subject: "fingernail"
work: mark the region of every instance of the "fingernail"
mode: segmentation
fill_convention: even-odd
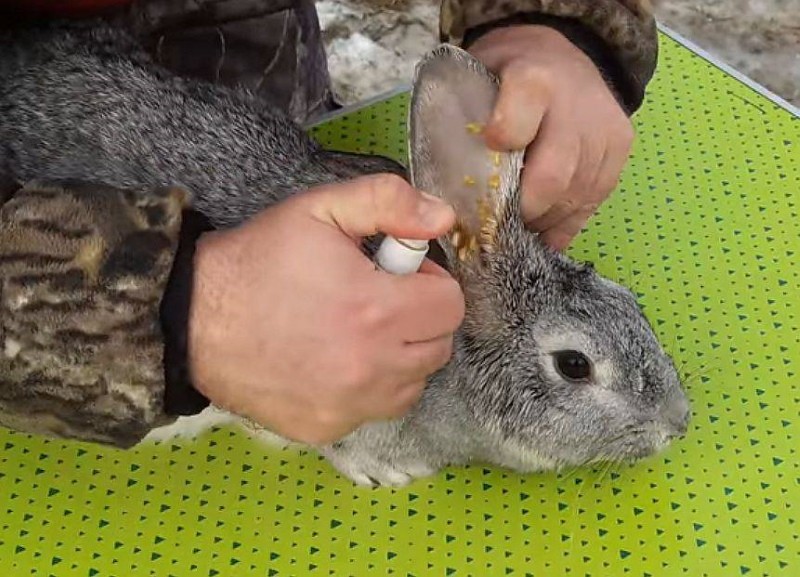
[[[433,229],[442,226],[449,216],[448,205],[441,199],[425,192],[421,192],[422,199],[417,208],[420,223],[427,228]]]
[[[421,196],[427,201],[430,201],[434,203],[444,204],[444,201],[440,198],[429,193],[422,191],[420,191]]]

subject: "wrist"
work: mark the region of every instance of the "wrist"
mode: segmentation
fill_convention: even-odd
[[[502,26],[497,26],[489,29],[479,36],[472,38],[467,50],[480,50],[482,46],[493,45],[500,42],[509,44],[511,48],[515,48],[518,40],[524,39],[527,44],[536,43],[537,48],[542,48],[564,50],[575,50],[576,48],[562,32],[555,28],[546,25],[531,23],[527,23],[523,21]]]
[[[224,351],[232,336],[229,327],[239,322],[232,320],[237,314],[234,310],[242,298],[232,293],[238,283],[242,281],[242,270],[236,270],[236,263],[240,260],[236,253],[236,243],[231,243],[231,237],[237,235],[238,230],[208,232],[198,239],[193,260],[193,278],[191,304],[188,313],[188,331],[186,355],[187,371],[194,389],[211,399],[211,387],[220,381],[219,366],[219,354],[225,355]]]

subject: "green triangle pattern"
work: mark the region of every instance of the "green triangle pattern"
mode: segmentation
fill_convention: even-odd
[[[571,577],[737,576],[795,577],[800,574],[800,438],[800,298],[800,122],[747,87],[664,37],[661,43],[661,64],[636,123],[638,139],[619,188],[571,250],[577,258],[593,261],[600,272],[633,288],[662,341],[685,371],[695,416],[688,436],[660,456],[631,467],[524,476],[483,466],[449,469],[400,491],[354,488],[312,452],[265,447],[230,429],[217,429],[192,442],[173,442],[120,451],[79,443],[58,441],[0,430],[0,573],[8,575],[240,575],[292,576],[565,575]],[[399,95],[319,126],[313,132],[328,147],[358,152],[377,152],[404,161],[407,95]]]

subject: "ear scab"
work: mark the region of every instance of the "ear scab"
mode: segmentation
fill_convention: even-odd
[[[469,195],[474,198],[478,224],[478,229],[474,230],[461,220],[457,221],[450,235],[450,242],[460,262],[464,262],[478,254],[481,248],[486,252],[492,252],[497,227],[496,210],[501,183],[502,153],[486,149],[489,169],[485,182],[479,182],[477,177],[471,174],[464,174],[463,179],[463,185],[471,189],[481,186],[476,194]],[[465,130],[471,135],[477,137],[483,133],[484,125],[477,122],[468,122]],[[481,170],[482,176],[486,176],[486,171]]]
[[[481,134],[484,128],[482,124],[475,122],[467,123],[466,128],[469,133],[475,135]]]
[[[497,225],[496,216],[491,197],[487,194],[476,198],[476,211],[480,227],[476,233],[461,220],[457,220],[449,236],[450,242],[460,262],[464,262],[477,254],[481,248],[486,252],[492,252]]]
[[[478,240],[475,235],[471,234],[461,221],[457,221],[450,234],[450,240],[457,257],[460,262],[464,262],[477,253],[479,246]]]

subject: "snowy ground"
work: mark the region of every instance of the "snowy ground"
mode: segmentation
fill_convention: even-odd
[[[373,96],[409,81],[415,62],[422,54],[436,45],[438,26],[438,0],[317,0],[317,6],[328,50],[330,68],[337,94],[343,103],[348,104]],[[800,106],[800,0],[653,0],[659,20],[721,59],[794,104]]]
[[[655,0],[654,4],[660,20],[719,58],[797,106],[800,106],[800,0]]]
[[[370,97],[410,81],[416,61],[438,43],[438,4],[429,0],[346,0],[340,1],[322,0],[317,2],[317,8],[328,54],[329,66],[336,94],[343,104],[350,104]]]

